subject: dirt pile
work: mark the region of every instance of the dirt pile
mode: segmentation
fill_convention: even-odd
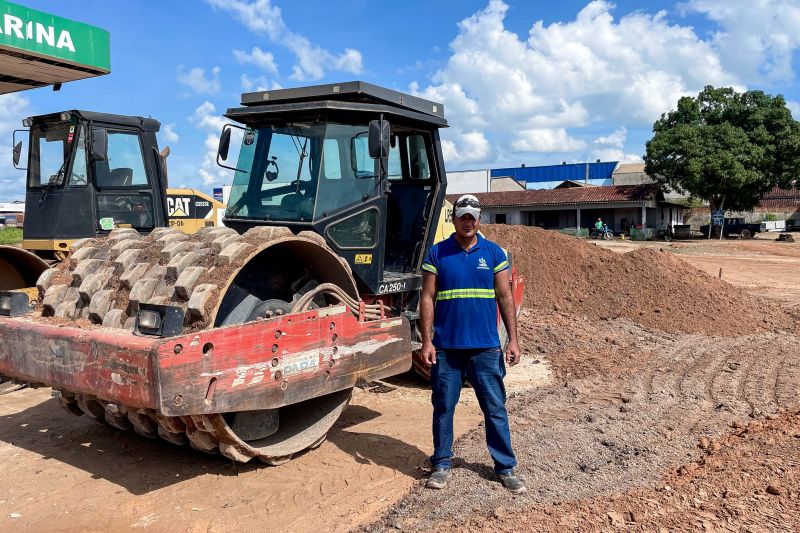
[[[647,328],[628,320],[598,322],[587,317],[573,315],[542,309],[523,309],[518,319],[520,343],[525,359],[545,359],[553,373],[559,380],[579,379],[597,375],[615,377],[627,375],[646,365],[653,353],[675,338],[675,334]]]
[[[512,252],[514,265],[526,278],[525,308],[540,308],[601,319],[626,318],[643,325],[670,332],[699,333],[713,335],[735,335],[753,332],[792,329],[794,320],[779,308],[719,279],[709,276],[668,253],[653,249],[640,249],[620,255],[582,240],[532,227],[497,225],[486,225],[481,228],[486,236]]]

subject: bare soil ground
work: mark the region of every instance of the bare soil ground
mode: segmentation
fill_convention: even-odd
[[[447,488],[437,492],[418,486],[380,520],[363,528],[372,532],[390,529],[482,531],[593,531],[621,529],[643,531],[707,530],[796,531],[800,526],[800,415],[800,347],[795,328],[746,327],[767,311],[777,324],[788,324],[780,316],[800,304],[800,300],[772,286],[792,286],[796,269],[779,270],[765,280],[757,268],[749,272],[759,278],[759,285],[744,285],[757,304],[748,307],[746,298],[730,296],[742,306],[727,310],[720,318],[743,317],[738,336],[730,328],[716,328],[705,297],[683,302],[698,311],[697,333],[688,334],[664,322],[661,328],[643,326],[665,299],[646,298],[645,321],[594,314],[589,296],[571,314],[547,312],[547,297],[528,303],[520,325],[527,347],[544,355],[557,377],[551,385],[513,397],[509,403],[513,442],[521,463],[516,471],[528,482],[529,493],[512,498],[495,480],[485,453],[481,428],[462,436],[455,449],[459,460]],[[589,265],[603,270],[605,262],[621,265],[646,249],[654,277],[665,265],[690,294],[693,289],[692,276],[682,275],[673,257],[664,261],[662,246],[621,243],[621,247],[637,250],[617,260],[576,247],[585,257],[561,265],[573,271]],[[792,257],[780,243],[758,242],[738,247],[725,243],[694,252],[690,258],[720,255],[758,260],[762,255]],[[748,277],[738,272],[752,263],[730,262],[730,275],[720,293],[743,292],[729,282]],[[719,283],[709,276],[702,284]],[[759,298],[780,295],[773,301]],[[540,272],[547,267],[535,262]]]
[[[385,510],[419,478],[431,449],[429,430],[429,393],[423,384],[413,379],[396,378],[391,392],[377,393],[356,389],[352,403],[321,447],[279,467],[266,467],[257,462],[243,465],[157,440],[151,441],[63,411],[51,397],[49,389],[24,390],[0,397],[0,458],[3,480],[0,484],[0,530],[67,531],[113,531],[144,528],[156,531],[345,531]],[[480,418],[478,406],[466,396],[455,423],[459,435],[476,426]]]
[[[0,484],[0,531],[102,531],[140,529],[159,531],[347,531],[379,515],[405,494],[425,472],[425,463],[432,450],[430,434],[430,392],[426,384],[414,376],[399,376],[386,381],[388,387],[369,390],[356,389],[351,404],[321,447],[278,467],[267,467],[257,462],[243,465],[157,440],[149,440],[64,411],[50,397],[50,389],[26,389],[0,397],[0,459],[3,480]],[[548,367],[529,358],[509,380],[509,390],[521,390],[549,381]],[[477,426],[482,418],[474,396],[465,391],[456,418],[456,432],[458,436]]]
[[[677,241],[670,243],[642,243],[626,241],[597,242],[597,245],[618,253],[623,253],[644,247],[658,249],[675,254],[688,263],[714,277],[719,277],[722,269],[722,280],[744,289],[750,293],[774,300],[789,308],[796,308],[800,299],[800,284],[797,279],[800,268],[800,242],[776,242],[776,233],[758,234],[753,240],[742,240],[738,239]]]
[[[431,450],[429,390],[420,381],[404,376],[387,381],[388,389],[356,390],[352,404],[321,447],[277,468],[243,465],[122,432],[60,410],[45,389],[20,391],[0,397],[0,530],[93,531],[140,529],[175,531],[327,531],[404,529],[485,531],[710,530],[790,531],[800,529],[800,346],[795,311],[800,304],[795,267],[764,272],[758,265],[800,258],[800,247],[764,240],[680,245],[612,243],[615,251],[645,248],[624,256],[576,239],[535,231],[522,236],[508,234],[506,242],[527,279],[529,293],[520,322],[524,362],[509,370],[507,381],[513,441],[521,462],[518,471],[531,488],[526,496],[511,497],[493,479],[479,411],[472,394],[465,390],[457,415],[456,465],[449,488],[436,493],[423,488],[427,457]],[[722,282],[717,276],[720,258],[724,259]],[[727,321],[742,318],[753,327]]]

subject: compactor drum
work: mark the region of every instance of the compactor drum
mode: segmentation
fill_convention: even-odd
[[[286,227],[256,227],[240,235],[230,228],[206,228],[191,236],[174,229],[161,229],[143,237],[133,230],[113,230],[107,239],[92,239],[78,243],[69,260],[44,274],[37,285],[42,292],[41,316],[73,321],[86,327],[94,326],[133,331],[141,305],[170,305],[170,312],[183,311],[183,320],[175,334],[268,319],[312,309],[322,309],[345,302],[358,311],[355,282],[346,263],[339,259],[316,233],[306,231],[294,236]],[[60,404],[73,414],[84,414],[149,437],[159,436],[175,444],[187,443],[203,452],[220,452],[232,459],[244,462],[255,457],[272,464],[286,460],[301,450],[319,445],[350,399],[351,387],[282,408],[203,415],[169,416],[105,400],[95,395],[61,390]],[[308,357],[290,353],[274,365],[273,357],[284,355],[271,347],[283,345],[282,353],[292,346],[273,337],[265,340],[265,362],[270,368],[248,368],[242,364],[229,376],[231,383],[273,378],[281,371],[287,376],[319,367],[318,362],[304,368],[290,366],[308,364]],[[206,387],[217,383],[207,378]],[[367,311],[380,312],[372,306]]]
[[[28,308],[26,293],[0,290],[0,375],[54,388],[64,408],[138,433],[244,461],[256,458],[274,465],[320,443],[347,405],[355,384],[391,376],[411,369],[423,255],[434,239],[444,200],[445,176],[438,130],[446,126],[442,105],[363,83],[348,83],[244,94],[241,106],[225,113],[234,122],[222,130],[217,163],[235,172],[223,228],[206,227],[191,235],[159,226],[145,234],[134,227],[116,227],[102,237],[72,242],[67,260],[39,276],[33,308]],[[108,154],[109,135],[86,126],[87,158],[117,164]],[[227,157],[234,141],[240,146],[237,160]],[[121,196],[135,208],[141,200]],[[129,169],[113,173],[129,179]]]

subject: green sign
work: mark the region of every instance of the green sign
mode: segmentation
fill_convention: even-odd
[[[106,72],[110,72],[110,37],[108,31],[89,25],[80,23],[24,7],[4,0],[0,0],[0,48],[8,47],[32,54],[58,59]]]
[[[114,219],[111,217],[105,217],[99,219],[100,226],[102,230],[109,231],[114,229]]]

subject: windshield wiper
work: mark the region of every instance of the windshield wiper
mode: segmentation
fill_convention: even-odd
[[[39,199],[39,204],[43,203],[45,199],[47,194],[55,185],[60,183],[59,178],[65,171],[66,166],[70,159],[70,156],[67,156],[58,171],[48,180],[48,184],[42,192]]]
[[[305,137],[305,140],[303,144],[302,149],[299,155],[299,160],[296,178],[296,192],[300,193],[300,180],[302,172],[302,168],[304,160],[307,155],[306,149],[308,142],[308,137]]]

